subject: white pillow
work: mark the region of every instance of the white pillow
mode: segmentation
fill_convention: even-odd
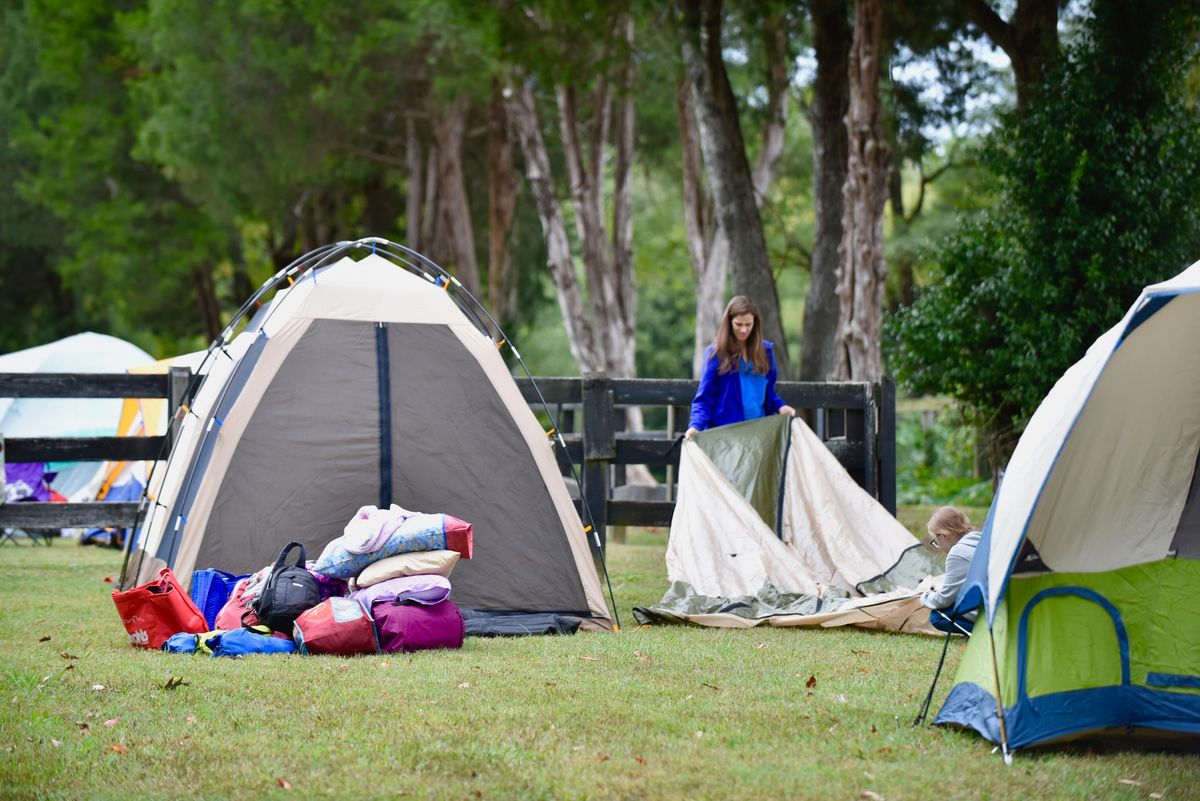
[[[460,557],[459,552],[447,550],[435,550],[408,553],[391,556],[373,563],[364,569],[351,583],[351,590],[364,588],[392,578],[414,575],[434,575],[449,576]]]

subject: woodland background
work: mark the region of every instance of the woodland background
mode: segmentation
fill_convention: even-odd
[[[0,353],[88,330],[115,334],[162,356],[203,348],[263,279],[301,254],[325,243],[375,234],[408,244],[451,269],[499,318],[535,375],[690,376],[730,293],[757,299],[787,377],[809,380],[897,378],[912,424],[900,427],[901,502],[986,501],[987,489],[1033,409],[1054,381],[1150,282],[1166,279],[1200,257],[1200,70],[1200,0],[806,0],[675,0],[341,0],[5,0],[0,21]]]

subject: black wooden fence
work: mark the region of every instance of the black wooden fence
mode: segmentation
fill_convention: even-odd
[[[610,526],[668,526],[674,508],[672,478],[679,459],[678,436],[685,430],[697,382],[690,380],[656,379],[614,379],[601,375],[516,380],[526,401],[539,411],[543,397],[565,442],[567,453],[557,452],[564,476],[572,477],[571,462],[579,466],[580,491],[602,543]],[[801,413],[833,454],[861,486],[895,514],[895,396],[893,384],[886,379],[879,384],[781,382],[776,386],[782,398]],[[173,367],[168,375],[84,374],[0,374],[0,398],[167,398],[173,410],[186,398],[191,371]],[[10,462],[152,460],[167,452],[166,437],[18,438],[4,441],[5,459]],[[0,505],[0,528],[50,529],[70,527],[130,527],[136,522],[137,503],[20,503]],[[666,407],[666,429],[657,431],[625,432],[621,411],[630,407]],[[626,465],[666,467],[667,483],[655,491],[629,487],[623,482]]]
[[[52,374],[0,373],[0,398],[168,398],[168,407],[174,411],[183,400],[190,382],[191,370],[173,366],[167,374],[155,375],[112,374]],[[167,452],[165,437],[8,438],[3,443],[5,461],[9,463],[126,460],[154,460]],[[136,523],[138,504],[118,502],[54,503],[21,502],[0,505],[0,528],[45,529],[84,527],[130,527]]]

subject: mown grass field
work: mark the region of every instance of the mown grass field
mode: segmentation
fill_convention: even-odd
[[[617,635],[467,641],[462,650],[345,659],[326,657],[197,658],[130,649],[109,597],[120,554],[59,541],[52,548],[0,546],[0,797],[17,799],[152,798],[653,799],[1200,799],[1200,757],[1187,754],[1088,746],[1021,752],[1010,768],[975,734],[910,725],[936,666],[941,640],[852,630],[637,628],[628,610],[657,601],[665,587],[665,533],[634,530],[625,544],[610,547],[609,566],[625,629]],[[962,646],[955,644],[936,701],[944,697]],[[901,519],[917,529],[929,510],[907,509]]]

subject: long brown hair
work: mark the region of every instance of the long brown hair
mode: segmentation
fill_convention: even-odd
[[[741,355],[754,364],[756,372],[765,375],[769,372],[770,364],[763,342],[761,316],[755,303],[748,297],[739,295],[732,298],[725,309],[713,345],[713,357],[719,360],[719,373],[724,374],[738,370],[738,360]],[[750,336],[745,344],[745,353],[743,354],[733,330],[732,318],[751,313],[753,317],[753,328]]]

